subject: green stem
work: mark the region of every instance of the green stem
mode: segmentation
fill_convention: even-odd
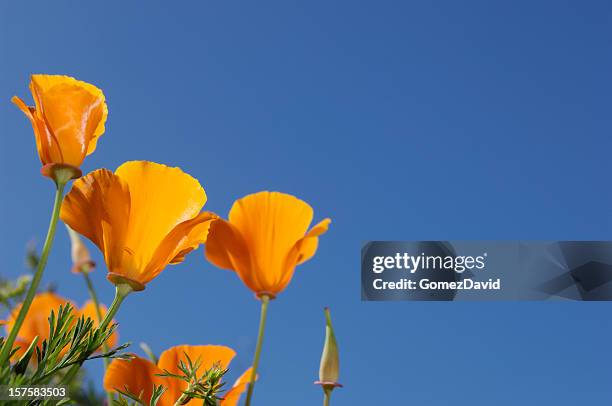
[[[188,398],[188,395],[184,393],[176,400],[176,401],[173,406],[178,406],[183,405]],[[185,392],[189,392],[193,391],[193,388],[190,384]]]
[[[99,329],[105,329],[112,320],[119,309],[123,301],[132,290],[128,285],[121,284],[116,286],[116,290],[114,299],[110,307],[103,320],[100,322]]]
[[[324,389],[324,399],[323,406],[329,406],[330,404],[331,392],[333,392],[329,389]]]
[[[90,277],[89,276],[89,270],[83,270],[82,274],[83,274],[88,290],[95,307],[95,311],[98,323],[102,323],[102,314],[100,310],[100,304],[97,295]],[[112,405],[114,397],[112,392],[106,392],[107,405]],[[104,367],[105,373],[108,368],[109,364],[109,360],[107,358],[103,358]],[[102,349],[105,353],[108,352],[108,346],[105,342],[102,346]]]
[[[102,330],[106,329],[119,309],[122,303],[125,298],[132,290],[128,285],[121,284],[116,286],[116,291],[114,299],[108,311],[98,327],[98,330]],[[81,366],[82,366],[82,362],[72,366],[62,380],[62,384],[69,384],[73,380]]]
[[[4,365],[9,361],[9,357],[15,340],[28,312],[41,281],[48,258],[53,242],[59,217],[61,206],[63,199],[63,193],[66,183],[58,182],[55,195],[54,205],[47,234],[36,272],[32,280],[14,325],[9,334],[0,352],[0,365]]]
[[[261,302],[261,311],[258,334],[251,376],[250,378],[245,406],[250,406],[255,384],[259,362],[262,346],[267,314],[267,310],[270,298],[266,295],[262,295],[260,298]]]

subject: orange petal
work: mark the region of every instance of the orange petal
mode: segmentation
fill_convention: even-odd
[[[326,218],[313,227],[311,229],[305,236],[296,243],[296,246],[299,251],[299,255],[297,261],[298,265],[303,263],[310,259],[316,252],[318,244],[318,237],[323,234],[327,232],[332,219]]]
[[[71,190],[64,199],[61,210],[61,219],[71,228],[91,240],[104,254],[106,263],[109,271],[121,273],[125,256],[130,255],[125,250],[125,242],[130,211],[130,194],[126,184],[120,178],[104,168],[93,172],[75,181]]]
[[[72,77],[61,75],[46,75],[34,74],[32,77],[31,89],[36,84],[37,88],[42,92],[48,91],[55,86],[60,85],[69,85],[74,86],[89,94],[94,98],[100,100],[102,105],[102,117],[95,129],[93,136],[88,146],[87,155],[89,155],[95,151],[98,138],[105,132],[105,124],[108,114],[108,109],[103,92],[95,86],[86,82],[77,80]]]
[[[153,385],[162,385],[168,388],[157,405],[162,406],[171,406],[181,394],[174,384],[174,379],[163,378],[155,375],[163,373],[163,371],[151,362],[145,359],[136,356],[131,360],[123,360],[117,359],[113,360],[107,369],[104,378],[104,389],[110,392],[121,391],[125,392],[127,391],[138,396],[143,403],[148,404],[152,395]]]
[[[229,222],[239,229],[247,244],[251,257],[251,272],[255,274],[253,277],[266,292],[277,293],[283,288],[281,284],[284,278],[285,268],[285,260],[297,241],[304,236],[313,217],[313,210],[307,203],[291,195],[275,192],[264,191],[247,196],[235,202],[229,214]]]
[[[316,252],[318,245],[318,236],[323,235],[328,229],[332,219],[326,218],[313,227],[311,229],[307,234],[296,243],[291,251],[287,256],[285,263],[285,271],[283,275],[283,278],[279,285],[284,289],[290,282],[296,266],[305,262],[311,258]]]
[[[101,126],[103,132],[106,107],[104,97],[101,91],[93,86],[70,77],[53,75],[33,75],[30,87],[34,96],[36,107],[35,115],[42,122],[46,128],[44,135],[40,134],[42,146],[48,154],[51,162],[68,164],[78,168],[87,154],[93,141],[95,150],[95,140],[102,133],[96,134]]]
[[[14,96],[11,100],[30,120],[34,131],[37,149],[40,159],[43,164],[48,164],[53,162],[51,158],[50,149],[51,149],[50,142],[51,137],[46,128],[44,123],[37,116],[35,108],[27,106],[23,100],[16,96]],[[56,144],[54,148],[56,154],[61,154]]]
[[[143,278],[142,282],[146,283],[155,277],[170,263],[175,264],[182,262],[187,254],[195,249],[206,241],[207,236],[210,225],[216,218],[215,214],[208,212],[202,212],[197,216],[178,225],[166,236],[157,249],[151,261],[143,273]]]
[[[33,111],[34,109],[26,105],[24,101],[20,98],[16,96],[12,96],[11,100],[31,121],[33,117]]]
[[[253,272],[251,272],[249,253],[247,246],[239,230],[227,221],[219,219],[212,223],[209,233],[205,248],[205,253],[208,260],[215,265],[223,269],[234,270],[248,287],[256,292],[263,290],[257,283]]]
[[[90,318],[93,322],[95,327],[99,326],[100,321],[97,313],[95,309],[95,305],[92,300],[88,300],[81,309],[81,315],[86,318]],[[116,329],[115,330],[106,342],[106,344],[109,348],[113,348],[117,344],[118,340],[118,333]],[[107,307],[100,303],[99,308],[101,317],[104,318],[107,312]],[[114,320],[111,322],[116,323],[116,321]]]
[[[237,406],[241,396],[246,390],[250,381],[252,370],[252,368],[249,368],[238,378],[231,389],[225,394],[223,399],[220,403],[220,406]],[[256,376],[255,381],[258,377]]]
[[[52,310],[57,314],[58,308],[72,302],[60,296],[50,292],[45,292],[36,295],[33,300],[27,315],[19,331],[19,337],[25,340],[29,343],[34,337],[39,336],[41,342],[49,336],[49,329],[48,318]],[[18,314],[22,305],[17,305],[9,316],[6,322],[6,329],[8,333],[13,327]]]
[[[45,292],[36,295],[33,300],[31,306],[21,327],[14,345],[20,347],[17,353],[19,356],[23,355],[35,337],[39,336],[39,345],[44,340],[49,338],[50,329],[49,328],[48,319],[52,310],[57,315],[60,306],[64,306],[69,303],[72,304],[69,300],[50,292]],[[22,306],[18,304],[13,310],[6,321],[5,327],[8,334],[13,327],[18,314]]]
[[[200,366],[198,370],[202,372],[211,368],[214,364],[218,363],[222,369],[226,369],[231,361],[236,355],[235,351],[228,347],[217,345],[201,345],[197,346],[183,345],[179,345],[171,348],[163,352],[160,356],[158,364],[159,368],[175,374],[182,374],[178,367],[180,361],[187,363],[186,355],[190,358],[193,363],[199,362]]]
[[[206,201],[206,194],[198,181],[178,168],[173,168],[152,162],[140,161],[133,161],[122,164],[116,171],[116,175],[129,185],[132,207],[125,249],[134,255],[128,267],[132,273],[128,276],[135,280],[142,282],[150,278],[142,273],[152,260],[158,248],[167,236],[178,225],[197,216]]]

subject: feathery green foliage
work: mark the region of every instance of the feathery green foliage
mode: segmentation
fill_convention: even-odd
[[[122,345],[100,354],[93,355],[107,340],[116,328],[114,324],[104,329],[95,328],[92,319],[83,317],[75,317],[73,305],[67,304],[56,311],[52,311],[48,319],[49,327],[49,337],[41,342],[38,337],[33,341],[25,352],[12,366],[7,364],[0,367],[0,384],[15,387],[19,387],[39,385],[67,385],[72,382],[66,382],[66,368],[95,358],[117,358],[126,359],[131,357],[121,352],[130,344]],[[48,401],[23,401],[23,405],[31,405],[58,404],[58,400]],[[81,390],[80,397],[92,399],[96,396],[88,396]],[[12,355],[19,349],[13,348]]]

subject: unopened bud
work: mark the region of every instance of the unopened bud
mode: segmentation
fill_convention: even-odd
[[[326,334],[324,346],[320,364],[319,379],[320,380],[314,383],[321,385],[325,391],[330,391],[337,387],[343,386],[338,382],[339,378],[339,354],[338,347],[331,320],[331,317],[329,308],[325,308],[326,325]]]
[[[73,264],[72,273],[87,273],[93,271],[95,267],[95,263],[91,259],[89,251],[86,246],[77,232],[66,226],[70,237],[71,243],[71,255]]]

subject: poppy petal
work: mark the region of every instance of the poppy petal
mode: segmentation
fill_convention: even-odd
[[[205,254],[207,259],[213,264],[220,268],[235,271],[246,285],[251,289],[255,291],[262,290],[253,278],[254,273],[250,271],[250,260],[248,248],[239,230],[230,223],[222,219],[218,219],[211,224],[205,248]]]
[[[196,346],[184,345],[180,345],[171,348],[163,352],[160,356],[158,364],[159,368],[175,374],[182,374],[178,367],[180,361],[187,363],[186,355],[190,358],[193,363],[199,362],[200,366],[198,370],[202,373],[214,366],[217,362],[221,368],[226,369],[231,361],[236,355],[235,351],[228,347],[219,345],[200,345]]]
[[[237,406],[241,396],[246,390],[250,381],[252,370],[252,368],[249,368],[237,379],[233,386],[225,395],[220,403],[220,406]],[[255,379],[257,380],[257,375]]]
[[[206,201],[206,194],[198,181],[178,168],[173,168],[152,162],[140,161],[130,161],[120,166],[115,173],[120,178],[129,185],[132,206],[126,250],[134,254],[134,261],[131,268],[143,271],[151,261],[157,249],[165,238],[177,225],[193,218],[199,213]]]
[[[35,337],[39,337],[39,345],[44,340],[49,338],[50,331],[49,326],[48,319],[52,311],[57,315],[60,306],[64,306],[69,303],[72,304],[69,300],[50,292],[43,292],[35,296],[23,324],[20,329],[16,342],[19,347],[18,353],[22,355],[26,350]],[[14,326],[16,319],[21,308],[20,304],[13,309],[6,322],[5,327],[8,334]]]
[[[71,190],[66,196],[62,205],[60,216],[63,221],[71,228],[91,240],[104,254],[107,266],[111,272],[121,268],[123,255],[130,255],[124,250],[128,222],[130,215],[130,193],[125,183],[118,177],[106,169],[99,169],[75,181]]]
[[[111,362],[106,371],[104,378],[104,387],[107,392],[126,391],[138,396],[144,404],[149,404],[154,385],[162,385],[168,388],[157,405],[161,406],[172,405],[177,396],[177,391],[172,384],[172,380],[156,376],[163,372],[154,364],[148,360],[135,356],[130,360],[126,360],[116,359]]]
[[[205,243],[210,225],[215,220],[217,216],[209,212],[202,212],[197,216],[178,225],[167,235],[156,250],[151,261],[147,266],[143,273],[142,282],[146,283],[155,277],[169,264],[176,264],[182,262],[187,254],[195,249],[201,244]]]
[[[102,133],[95,135],[100,125],[104,126],[105,101],[101,91],[91,85],[66,76],[46,75],[32,75],[31,89],[36,103],[36,116],[45,124],[49,138],[47,139],[50,156],[54,163],[62,163],[79,167],[88,152],[90,144]]]
[[[305,236],[296,243],[296,245],[299,251],[299,255],[297,261],[298,265],[303,263],[310,259],[316,252],[318,244],[318,237],[328,231],[331,220],[332,219],[326,218],[313,227],[311,229]]]
[[[313,217],[313,210],[307,203],[291,195],[277,192],[270,192],[264,191],[244,197],[235,202],[229,214],[229,220],[243,235],[248,246],[252,261],[250,270],[258,280],[260,285],[264,290],[276,293],[283,289],[279,285],[284,278],[285,266],[285,260],[297,241],[304,236]]]

